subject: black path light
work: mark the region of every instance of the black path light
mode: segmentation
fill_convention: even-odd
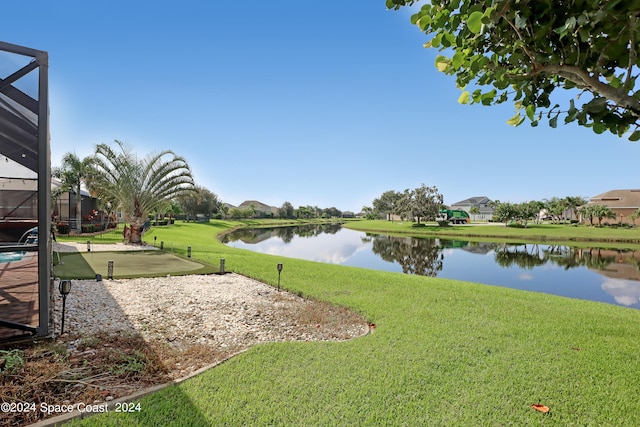
[[[91,250],[91,241],[87,240],[87,252],[90,252]]]
[[[61,280],[59,283],[59,291],[63,299],[62,313],[61,326],[61,335],[64,334],[65,311],[66,309],[66,296],[71,292],[72,282],[69,280]]]
[[[113,276],[114,262],[113,260],[108,260],[107,273],[107,277],[109,280],[113,280]]]
[[[154,236],[154,248],[156,246],[157,236]]]
[[[280,291],[280,276],[283,268],[283,264],[282,263],[278,263],[277,265],[278,277],[278,291]]]
[[[187,254],[188,258],[191,258],[192,252],[192,247],[190,246],[188,246],[187,250]]]

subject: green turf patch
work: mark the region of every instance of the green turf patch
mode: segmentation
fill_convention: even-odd
[[[192,261],[166,252],[155,250],[148,251],[128,251],[72,253],[61,254],[61,263],[54,266],[54,276],[65,279],[86,279],[95,278],[96,274],[100,274],[106,278],[108,271],[108,262],[112,260],[114,264],[113,273],[114,278],[125,278],[155,276],[169,274],[175,275],[192,274],[201,274],[214,272],[212,267],[202,263]]]

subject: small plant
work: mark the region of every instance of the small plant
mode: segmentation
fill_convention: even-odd
[[[18,371],[24,364],[24,360],[22,357],[22,352],[17,349],[12,350],[0,350],[0,371],[12,374]]]
[[[78,350],[85,350],[85,349],[94,347],[101,341],[96,337],[86,337],[84,338],[83,338],[78,346]]]
[[[59,342],[54,344],[51,348],[51,352],[53,353],[55,362],[57,363],[61,363],[67,360],[68,356],[66,345],[63,343]]]
[[[133,355],[122,355],[118,364],[110,368],[110,372],[116,375],[120,375],[130,373],[138,373],[143,371],[146,365],[147,360],[146,356],[142,353],[138,351],[134,351]]]

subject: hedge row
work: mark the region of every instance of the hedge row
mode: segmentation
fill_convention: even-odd
[[[117,224],[113,223],[105,224],[101,224],[92,223],[88,224],[81,224],[81,231],[84,235],[84,233],[93,233],[97,232],[102,231],[108,228],[116,228]],[[58,234],[69,234],[70,228],[68,222],[57,222],[56,227]]]

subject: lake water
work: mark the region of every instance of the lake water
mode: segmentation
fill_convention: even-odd
[[[224,243],[230,246],[274,255],[371,269],[441,277],[546,293],[625,306],[640,309],[640,251],[623,251],[593,248],[577,248],[539,244],[502,244],[431,238],[396,237],[364,233],[329,224],[321,225],[259,229],[241,229],[225,237]]]

